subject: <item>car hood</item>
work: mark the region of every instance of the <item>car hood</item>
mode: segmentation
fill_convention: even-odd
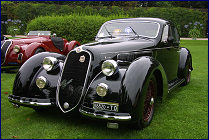
[[[32,38],[24,38],[16,39],[12,39],[13,44],[17,45],[18,43],[18,45],[25,44],[29,44],[33,42],[42,42],[48,39],[44,38],[45,37],[34,37]]]
[[[109,39],[96,41],[91,43],[85,44],[81,46],[82,48],[82,49],[90,51],[97,59],[105,59],[110,58],[110,59],[117,55],[117,54],[124,53],[132,52],[141,50],[153,47],[156,44],[150,39],[145,39],[137,38],[139,39],[129,38],[115,38],[113,39]]]

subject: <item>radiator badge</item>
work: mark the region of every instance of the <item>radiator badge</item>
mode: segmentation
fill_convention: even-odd
[[[85,56],[84,55],[80,56],[79,62],[80,61],[81,63],[85,62]]]

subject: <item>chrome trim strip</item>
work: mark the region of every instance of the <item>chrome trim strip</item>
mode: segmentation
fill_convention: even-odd
[[[59,102],[59,92],[61,80],[63,73],[64,70],[63,70],[65,68],[65,65],[68,59],[70,53],[74,51],[76,52],[76,50],[71,50],[69,54],[67,56],[65,60],[64,64],[62,68],[63,68],[62,71],[62,73],[60,75],[57,86],[56,95],[56,102],[59,107],[62,111],[62,112],[66,113],[69,112],[78,106],[83,96],[84,92],[84,87],[86,86],[87,78],[89,73],[90,65],[92,60],[92,56],[91,55],[88,51],[84,50],[81,50],[89,54],[90,58],[88,67],[87,72],[85,79],[85,81],[83,87],[81,96],[77,104],[78,105],[74,105],[76,106],[67,111],[64,111],[61,107],[60,103]]]
[[[10,97],[8,97],[8,100],[13,103],[16,103],[22,105],[36,106],[50,106],[53,104],[49,103],[43,103],[33,102],[29,102],[21,100],[14,99]]]
[[[85,111],[81,109],[79,109],[79,112],[83,115],[94,118],[103,119],[107,120],[122,121],[130,121],[131,120],[131,116],[130,115],[126,116],[115,116],[105,115],[93,113]]]
[[[3,44],[1,45],[1,49],[2,48],[6,41],[6,39]]]
[[[100,72],[93,78],[86,91],[86,93],[88,93],[88,91],[91,85],[94,81],[102,72],[103,71]],[[85,99],[87,94],[85,94],[84,99],[83,97],[83,102]]]
[[[3,43],[6,43],[6,41],[10,41],[11,42],[8,47],[6,51],[4,61],[1,65],[3,65],[5,63],[6,59],[7,53],[12,44],[12,41],[11,40],[7,40]],[[2,46],[3,46],[3,45],[2,44]]]

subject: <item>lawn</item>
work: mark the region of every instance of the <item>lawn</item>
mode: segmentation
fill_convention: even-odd
[[[15,76],[15,72],[7,73],[1,71],[1,139],[8,139],[14,138],[23,139],[78,139],[93,138],[101,139],[105,138],[114,139],[124,139],[128,138],[133,139],[161,139],[207,139],[208,137],[208,41],[196,40],[181,40],[181,46],[187,47],[191,52],[193,59],[193,69],[191,83],[184,87],[180,87],[168,95],[168,96],[164,103],[157,105],[154,118],[150,126],[140,131],[134,130],[126,125],[120,125],[120,129],[110,129],[106,128],[106,123],[98,121],[92,121],[84,118],[78,115],[66,117],[59,113],[47,112],[39,114],[34,111],[33,109],[22,107],[18,109],[13,108],[7,99],[8,95],[12,93],[12,87]]]

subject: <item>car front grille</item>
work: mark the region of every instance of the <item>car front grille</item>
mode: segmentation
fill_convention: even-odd
[[[3,65],[4,64],[7,52],[12,43],[12,41],[6,41],[2,44],[1,49],[1,65]]]
[[[79,53],[77,53],[74,51],[71,51],[66,59],[65,64],[63,68],[63,73],[62,73],[60,82],[58,88],[57,95],[58,99],[57,100],[59,105],[63,112],[67,112],[71,110],[77,106],[78,105],[82,95],[83,90],[85,87],[85,81],[87,80],[88,70],[90,64],[91,58],[90,53],[83,51]],[[63,104],[67,103],[69,107],[65,108]]]

